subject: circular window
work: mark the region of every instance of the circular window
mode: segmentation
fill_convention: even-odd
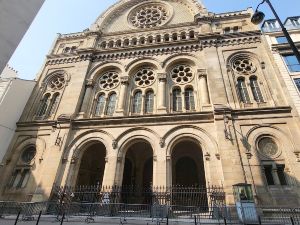
[[[165,6],[156,4],[150,4],[148,3],[136,8],[131,12],[129,16],[129,20],[133,26],[140,28],[149,28],[158,26],[166,22],[169,17],[169,13]]]
[[[248,59],[240,59],[236,60],[233,64],[233,68],[236,72],[244,74],[250,74],[256,71],[256,68],[252,61]]]
[[[141,87],[145,87],[153,84],[155,80],[155,76],[154,71],[150,68],[142,68],[144,69],[140,69],[134,76],[134,81],[137,86]]]
[[[193,72],[191,67],[187,65],[179,65],[175,67],[171,70],[171,79],[175,82],[173,83],[182,84],[190,82],[193,78]]]
[[[268,137],[262,137],[258,142],[258,148],[261,153],[266,156],[270,157],[274,157],[278,152],[278,147],[276,143],[272,138]]]
[[[34,158],[36,154],[36,150],[35,146],[31,146],[27,148],[23,153],[21,157],[24,162],[27,163],[31,162]]]
[[[65,78],[64,76],[57,75],[50,79],[49,83],[49,87],[54,90],[58,90],[64,87],[65,83],[66,83]]]
[[[109,90],[114,88],[118,86],[119,82],[120,82],[119,75],[116,71],[109,71],[102,75],[99,80],[99,84],[100,88],[104,89],[105,90]]]

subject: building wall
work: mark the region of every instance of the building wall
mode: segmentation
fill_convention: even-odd
[[[0,56],[0,72],[2,72],[5,66],[8,62],[28,28],[44,2],[44,0],[4,0],[0,2],[0,31],[1,29],[0,38],[0,47],[1,51]]]
[[[136,143],[147,143],[151,146],[153,159],[153,178],[151,184],[155,186],[167,186],[176,184],[172,176],[174,168],[175,148],[180,143],[194,143],[198,146],[195,155],[201,153],[206,181],[205,186],[216,185],[225,187],[227,204],[234,203],[232,185],[246,182],[253,185],[256,202],[261,205],[298,205],[299,193],[299,130],[280,81],[276,75],[277,69],[268,46],[257,27],[250,23],[252,10],[220,14],[209,14],[202,5],[190,0],[182,1],[182,10],[168,15],[177,23],[145,28],[121,27],[108,21],[119,21],[137,1],[133,0],[129,1],[124,0],[117,3],[96,20],[90,30],[80,33],[60,36],[54,46],[23,113],[10,146],[3,160],[5,164],[2,169],[1,178],[6,186],[1,189],[1,198],[6,200],[37,201],[49,199],[54,184],[76,186],[84,156],[92,145],[99,142],[105,146],[105,167],[102,185],[121,185],[123,181],[123,172],[127,154]],[[173,91],[176,87],[180,89],[183,107],[187,97],[183,93],[188,88],[193,88],[195,108],[188,110],[174,110]],[[143,110],[138,113],[133,111],[134,96],[138,90],[142,91],[142,109],[145,105],[145,95],[150,88],[154,93],[153,113],[147,113]],[[97,116],[96,112],[96,101],[102,93],[105,97],[105,110]],[[264,170],[265,166],[272,166],[273,185],[268,185]],[[108,114],[109,99],[112,93],[117,95],[113,114]],[[278,174],[278,165],[284,165],[284,176],[287,184],[283,185]],[[23,157],[33,145],[36,153],[26,162]],[[273,144],[268,142],[268,149],[257,146],[263,138],[273,140]],[[20,177],[27,173],[26,182],[15,185],[16,177]],[[195,20],[188,23],[179,23],[184,15]],[[184,71],[192,71],[189,76],[183,76],[182,69],[174,68],[180,65],[185,67]],[[148,70],[142,74],[148,74],[151,79],[137,74],[140,69]],[[143,149],[137,149],[136,157],[144,157]],[[240,81],[244,81],[240,87]]]

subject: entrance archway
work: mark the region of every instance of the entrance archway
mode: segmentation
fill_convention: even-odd
[[[147,141],[141,140],[132,145],[128,148],[125,156],[125,160],[123,176],[122,187],[122,198],[123,202],[127,203],[146,204],[151,203],[151,189],[153,177],[153,151],[151,146]]]
[[[105,147],[102,143],[98,142],[91,145],[86,149],[82,156],[78,173],[77,180],[76,184],[79,186],[88,186],[97,185],[101,186],[102,184],[103,177],[105,168],[105,163],[106,151]]]
[[[173,189],[175,189],[175,193],[172,194],[172,205],[198,206],[207,207],[208,203],[206,188],[206,182],[204,164],[203,155],[202,150],[199,144],[194,141],[188,140],[183,140],[175,145],[172,150],[172,181]]]

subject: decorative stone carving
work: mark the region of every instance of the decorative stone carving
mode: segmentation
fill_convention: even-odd
[[[206,154],[204,156],[206,161],[210,161],[210,156],[211,156],[207,151]]]
[[[267,157],[273,158],[274,157],[278,154],[278,146],[274,140],[272,138],[268,137],[263,137],[258,141],[257,146],[260,153]]]
[[[150,68],[142,68],[144,69],[140,69],[134,76],[134,81],[137,86],[141,87],[145,87],[153,84],[155,80],[155,78],[154,71]]]
[[[161,148],[163,148],[165,144],[165,139],[163,138],[161,138],[159,144]]]
[[[131,11],[128,19],[133,26],[140,28],[147,28],[156,27],[160,25],[165,23],[169,17],[169,13],[167,9],[164,5],[160,4],[152,3],[152,4],[147,3],[140,6]]]
[[[120,82],[119,75],[116,71],[109,71],[105,73],[99,78],[99,84],[100,88],[106,90],[110,90],[116,87],[117,87]]]
[[[120,76],[121,84],[128,84],[129,80],[129,76],[122,76],[121,78]]]
[[[158,73],[157,76],[159,81],[166,81],[167,78],[167,74],[165,73]]]
[[[118,144],[116,140],[114,140],[113,139],[112,144],[113,149],[116,149]]]
[[[86,86],[89,87],[93,88],[95,84],[94,80],[92,79],[87,79],[86,82]]]
[[[238,73],[243,74],[251,74],[255,72],[257,68],[256,67],[253,62],[249,59],[242,58],[234,61],[232,66],[234,70]]]
[[[72,157],[71,162],[71,164],[76,164],[78,162],[78,158],[76,157]]]
[[[48,85],[50,89],[55,90],[59,90],[63,88],[65,86],[66,82],[65,77],[62,75],[57,75],[53,76],[48,82]]]
[[[191,67],[187,65],[185,65],[181,64],[183,65],[178,65],[174,67],[171,71],[171,72],[170,76],[174,83],[179,84],[184,84],[189,82],[193,79],[194,75]]]

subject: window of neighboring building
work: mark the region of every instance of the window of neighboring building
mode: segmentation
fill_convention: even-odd
[[[269,21],[267,22],[268,26],[268,27],[273,28],[277,28],[277,24],[275,23],[278,21],[273,20],[275,21]]]
[[[300,78],[296,78],[295,80],[294,78],[294,81],[296,85],[296,88],[297,86],[299,93],[300,91]]]
[[[276,36],[277,43],[280,44],[288,43],[287,39],[285,38],[287,37],[282,36],[278,36],[277,38]]]
[[[108,99],[108,102],[106,110],[106,115],[111,116],[112,116],[115,110],[116,100],[116,94],[114,93],[110,95]]]
[[[182,101],[181,90],[179,88],[175,88],[173,91],[172,96],[173,94],[173,110],[174,112],[181,111],[182,111]]]
[[[300,24],[299,18],[291,18],[290,20],[293,25],[295,26],[299,26]]]
[[[287,66],[288,66],[290,72],[300,72],[300,65],[295,55],[285,55],[283,56]]]
[[[154,92],[151,90],[147,92],[145,98],[145,113],[153,113],[154,97]]]
[[[105,105],[105,96],[104,94],[100,94],[97,99],[95,110],[95,116],[99,116],[103,113]]]
[[[195,106],[194,97],[193,89],[191,88],[187,88],[185,91],[185,109],[188,110],[195,110]]]
[[[142,97],[142,93],[141,91],[137,91],[134,95],[133,100],[133,113],[135,114],[139,114],[141,111]]]
[[[245,81],[245,79],[241,77],[242,78],[238,78],[237,82],[237,86],[240,98],[243,103],[250,103],[250,100],[248,92]]]
[[[256,77],[254,76],[253,75],[250,79],[250,84],[252,93],[255,101],[259,103],[265,102],[264,101],[259,85]]]

